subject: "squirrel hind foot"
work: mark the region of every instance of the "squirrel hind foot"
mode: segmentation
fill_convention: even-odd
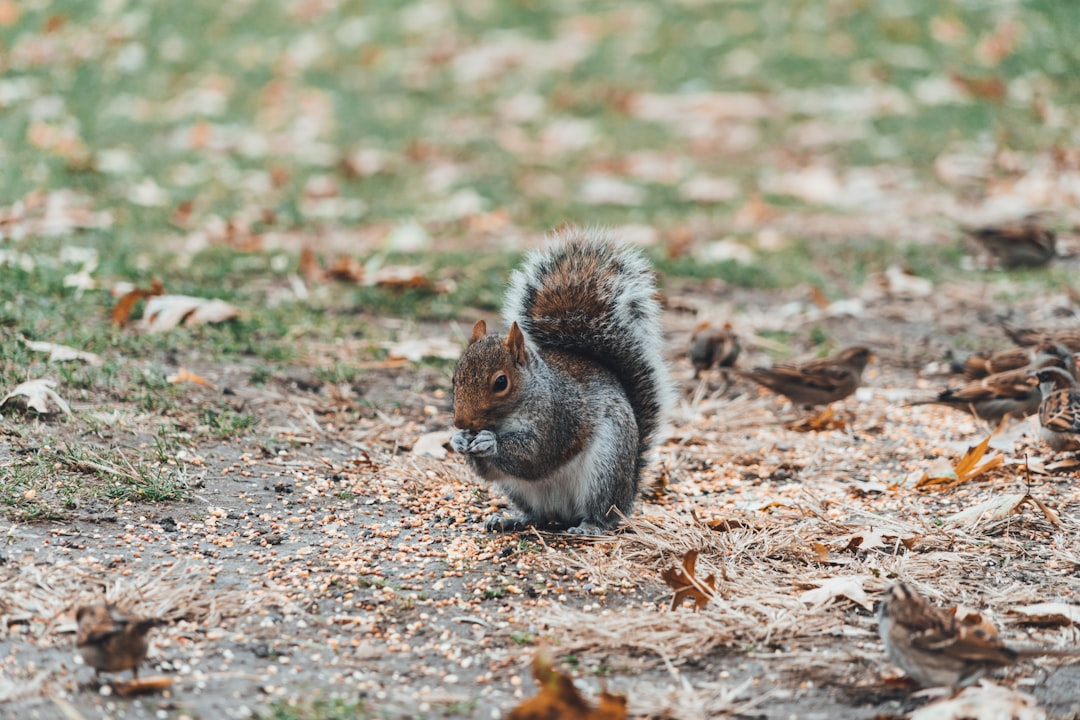
[[[485,528],[487,532],[495,533],[520,531],[532,525],[531,521],[528,517],[521,515],[510,517],[504,517],[500,515],[494,515],[485,521]]]
[[[566,528],[565,533],[567,534],[581,536],[596,536],[601,535],[607,532],[608,528],[586,521],[576,526]]]

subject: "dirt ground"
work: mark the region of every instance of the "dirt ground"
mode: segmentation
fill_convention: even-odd
[[[943,459],[953,463],[990,431],[959,412],[932,406],[907,407],[903,402],[947,385],[947,351],[1009,344],[993,321],[1009,280],[997,276],[912,297],[868,283],[856,306],[820,308],[805,288],[781,291],[736,290],[717,283],[669,283],[666,321],[674,376],[683,391],[670,436],[651,472],[654,485],[624,529],[596,540],[533,532],[485,535],[483,519],[502,505],[452,452],[438,458],[450,424],[449,371],[417,366],[372,369],[351,387],[315,381],[303,368],[256,388],[244,366],[201,365],[195,356],[176,360],[225,389],[229,402],[259,416],[253,435],[204,445],[183,457],[191,483],[186,501],[148,505],[87,504],[63,522],[3,525],[6,541],[0,552],[0,695],[7,718],[500,717],[535,690],[528,665],[542,646],[590,697],[605,689],[626,694],[634,717],[848,718],[901,717],[929,702],[898,681],[877,637],[873,608],[880,594],[897,576],[911,581],[941,604],[963,603],[991,617],[1010,644],[1076,646],[1076,624],[1025,624],[1015,609],[1041,602],[1080,603],[1080,500],[1075,471],[1045,471],[1051,460],[1027,421],[997,434],[990,453],[1004,453],[1003,467],[945,491],[916,490],[913,483]],[[838,408],[846,428],[798,433],[783,425],[803,413],[741,381],[695,381],[683,353],[692,324],[709,315],[729,317],[746,340],[744,366],[769,362],[767,329],[791,330],[797,350],[816,327],[840,344],[867,343],[877,355],[861,390]],[[174,621],[157,631],[144,675],[175,679],[166,692],[125,699],[96,689],[74,653],[73,606],[103,597]],[[1049,718],[1080,718],[1080,666],[1050,659],[1023,662],[993,681],[1032,695]],[[671,592],[659,575],[691,549],[700,550],[699,574],[716,572],[719,593],[702,612],[669,608]],[[1076,323],[1070,298],[1041,296],[1013,301],[1006,309],[1016,325],[1061,327]],[[93,445],[149,442],[155,418],[130,415],[106,431],[71,425],[71,442]],[[986,501],[1028,494],[1058,512],[1058,524],[1031,503],[953,517]],[[0,461],[35,450],[32,420],[24,436],[0,438]],[[216,391],[193,385],[187,400],[195,406]],[[365,408],[362,422],[346,422],[346,409]],[[450,327],[433,326],[433,335],[453,335]]]

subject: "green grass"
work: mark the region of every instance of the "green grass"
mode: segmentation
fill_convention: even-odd
[[[276,701],[269,710],[255,715],[262,720],[349,720],[378,716],[365,710],[365,704],[362,700],[350,701],[338,699],[319,699],[300,704],[287,701]]]

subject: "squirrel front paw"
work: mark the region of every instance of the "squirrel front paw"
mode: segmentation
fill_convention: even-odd
[[[453,450],[460,454],[468,454],[468,449],[476,434],[471,431],[462,429],[456,432],[451,436],[450,444]]]
[[[495,455],[497,451],[497,437],[491,430],[483,430],[474,433],[468,430],[459,430],[451,437],[451,447],[458,453],[480,457],[485,457]]]

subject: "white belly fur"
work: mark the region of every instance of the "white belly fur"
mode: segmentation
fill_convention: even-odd
[[[604,436],[602,427],[583,450],[545,479],[537,481],[528,481],[508,476],[495,481],[512,498],[520,498],[528,512],[540,517],[551,517],[568,518],[585,516],[590,505],[590,499],[595,497],[600,488],[603,469],[614,463],[614,458],[609,458],[595,438]]]

